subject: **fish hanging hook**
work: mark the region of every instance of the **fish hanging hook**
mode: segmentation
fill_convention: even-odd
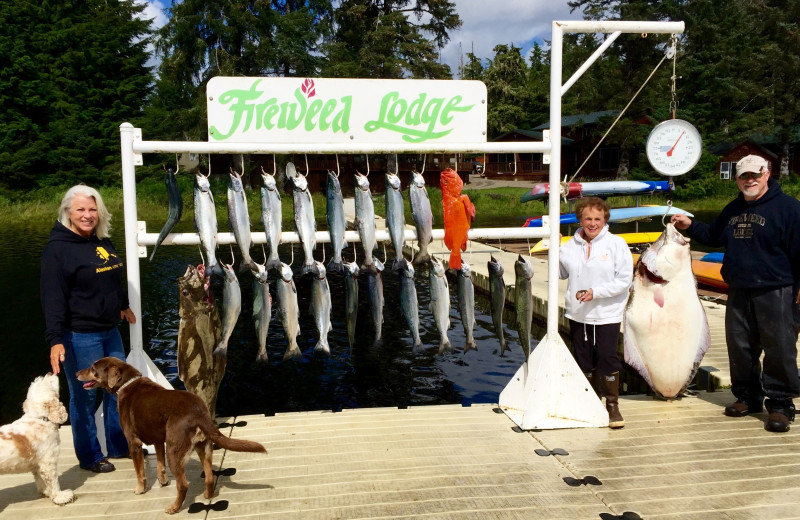
[[[418,173],[422,174],[424,173],[426,164],[426,160],[427,154],[423,154],[423,159],[422,168],[420,172]]]
[[[671,200],[667,200],[667,209],[662,217],[662,224],[666,229],[666,224],[665,220],[669,213],[672,208],[672,204],[673,204]]]
[[[292,242],[291,249],[291,253],[290,264],[288,265],[292,265],[294,262],[294,245]]]
[[[211,154],[208,154],[208,174],[204,176],[206,177],[204,178],[210,178],[211,172]]]
[[[385,266],[387,263],[388,257],[386,249],[386,245],[385,240],[382,244],[384,254],[384,258],[383,263]]]
[[[232,244],[229,244],[230,248],[231,256],[232,259],[230,264],[228,264],[232,267],[233,266],[235,262],[235,258],[232,246]]]
[[[368,154],[365,154],[366,170],[366,175],[364,176],[368,176],[370,173],[369,159]]]
[[[205,259],[203,254],[202,247],[198,245],[198,250],[200,254],[201,258],[201,262],[204,266],[205,264]]]
[[[263,165],[260,166],[262,174],[267,175],[273,176],[277,173],[276,160],[275,154],[273,154],[273,173],[271,174],[265,171]]]
[[[338,155],[338,153],[335,154],[336,164],[337,169],[336,172],[336,178],[338,179],[340,175],[340,165]]]
[[[307,154],[304,154],[305,166],[306,166],[305,173],[306,174],[301,174],[305,177],[307,177],[309,173],[309,166],[308,161]]]

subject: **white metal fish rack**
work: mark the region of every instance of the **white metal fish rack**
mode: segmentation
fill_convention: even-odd
[[[142,153],[246,154],[301,154],[476,153],[542,153],[549,164],[549,182],[552,187],[560,183],[562,96],[621,33],[681,34],[684,30],[684,22],[594,21],[554,21],[552,25],[549,139],[539,142],[503,143],[499,142],[442,144],[380,143],[315,144],[293,143],[236,143],[161,141],[144,141],[141,130],[128,123],[120,125],[127,275],[130,305],[135,315],[141,318],[140,247],[154,244],[157,235],[146,233],[138,228],[135,167],[143,164]],[[522,429],[607,426],[607,414],[598,399],[581,387],[587,382],[558,333],[558,283],[550,283],[548,287],[547,333],[500,395],[500,406]],[[562,86],[563,33],[612,33],[593,55]],[[549,237],[551,243],[558,243],[559,225],[549,226],[546,221],[542,228],[479,228],[469,230],[469,239],[523,239]],[[130,326],[131,362],[142,359],[139,369],[165,384],[165,379],[144,353],[141,319]],[[197,233],[169,234],[161,245],[187,245],[200,244]],[[559,249],[554,247],[548,251],[548,280],[558,280]],[[560,209],[558,189],[549,191],[549,222],[558,222]],[[234,243],[232,233],[219,233],[219,244]],[[297,233],[283,232],[282,242],[298,242]],[[317,242],[330,241],[327,231],[317,231]],[[265,233],[253,233],[255,243],[265,241]],[[433,233],[433,239],[441,239],[445,232],[440,228]],[[376,232],[377,240],[388,240],[388,233]],[[347,241],[358,241],[358,233],[348,233]],[[406,239],[416,239],[415,233],[407,230]]]

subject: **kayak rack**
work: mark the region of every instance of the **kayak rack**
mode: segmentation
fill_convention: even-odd
[[[563,33],[611,33],[611,42],[622,33],[647,34],[679,34],[684,32],[685,22],[603,21],[552,21],[550,84],[550,129],[544,131],[543,142],[410,143],[406,142],[368,143],[303,143],[144,141],[141,130],[126,122],[120,125],[127,278],[130,307],[140,319],[130,326],[130,362],[148,376],[168,386],[167,381],[143,351],[140,274],[139,263],[140,246],[155,244],[157,234],[146,233],[144,223],[139,223],[137,213],[135,167],[143,164],[143,153],[249,154],[317,154],[476,153],[543,153],[543,163],[549,164],[549,182],[551,186],[559,185],[561,174],[561,143],[562,97],[576,80],[582,75],[610,44],[603,44],[562,86]],[[499,400],[501,409],[523,430],[556,428],[608,426],[608,417],[602,404],[592,391],[585,389],[587,382],[558,333],[558,283],[548,283],[547,333],[502,392]],[[544,226],[540,228],[495,228],[470,230],[469,238],[549,238],[552,244],[558,240],[559,226]],[[198,244],[200,239],[195,233],[169,234],[161,245]],[[548,280],[554,281],[559,278],[558,247],[548,250]],[[558,222],[560,210],[558,191],[549,190],[549,222]],[[282,242],[297,242],[296,233],[283,232]],[[221,244],[234,242],[230,233],[217,235]],[[329,241],[328,232],[317,232],[317,241]],[[253,233],[254,242],[265,241],[265,233]],[[376,230],[377,240],[386,240],[388,235]],[[443,237],[443,230],[433,230],[435,239]],[[415,240],[415,232],[406,231],[406,239]],[[351,232],[346,239],[358,240]]]

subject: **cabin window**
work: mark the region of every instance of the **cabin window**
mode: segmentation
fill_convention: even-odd
[[[721,162],[720,167],[720,178],[724,180],[731,180],[731,172],[733,163],[729,162]]]
[[[620,153],[619,148],[610,148],[600,148],[598,152],[599,158],[599,170],[612,170],[617,169],[619,165]]]

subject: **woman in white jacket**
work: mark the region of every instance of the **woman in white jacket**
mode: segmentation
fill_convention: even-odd
[[[580,199],[576,205],[575,212],[581,226],[567,243],[560,248],[560,278],[569,278],[565,302],[566,316],[569,320],[573,354],[579,366],[591,382],[595,376],[600,378],[609,416],[609,427],[622,428],[625,422],[618,409],[619,383],[619,372],[622,367],[617,351],[620,329],[632,279],[633,267],[632,257],[625,241],[608,230],[609,206],[604,200],[594,197]]]

